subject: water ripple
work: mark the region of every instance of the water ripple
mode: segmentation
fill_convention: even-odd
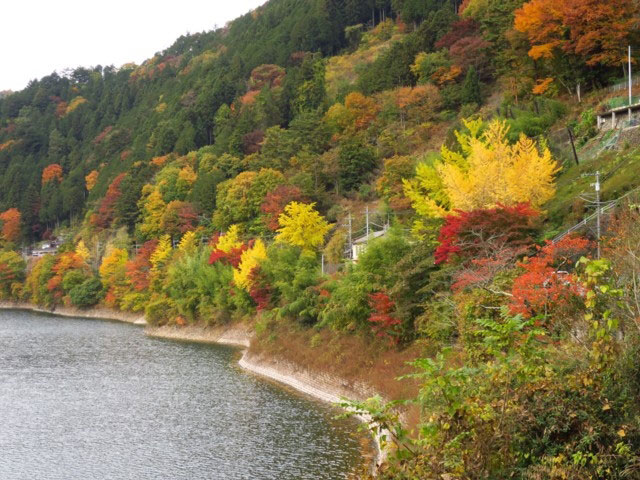
[[[0,479],[61,479],[226,479],[342,479],[359,461],[360,447],[351,422],[334,420],[335,409],[287,391],[243,373],[233,366],[233,349],[221,346],[207,346],[168,342],[144,337],[140,329],[128,325],[90,320],[64,319],[26,312],[0,311]]]

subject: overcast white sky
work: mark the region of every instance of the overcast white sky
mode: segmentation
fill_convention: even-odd
[[[99,2],[94,0],[3,0],[0,4],[0,91],[10,89],[15,91],[24,88],[30,80],[78,66],[111,65],[119,66],[129,62],[139,63],[170,46],[180,35],[212,30],[266,2],[265,0],[104,0]]]

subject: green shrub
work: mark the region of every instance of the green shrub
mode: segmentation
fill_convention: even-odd
[[[72,287],[69,292],[70,299],[73,305],[80,308],[87,308],[98,304],[103,297],[103,289],[102,284],[99,278],[93,277],[83,281],[83,282]],[[68,273],[65,277],[65,281],[67,279]]]
[[[155,326],[166,324],[175,314],[175,306],[168,298],[156,296],[150,300],[145,309],[145,315],[148,322],[152,325],[157,325]]]
[[[73,288],[82,284],[87,278],[87,273],[79,270],[69,270],[63,277],[62,284],[64,292],[70,292]]]
[[[165,291],[175,307],[178,313],[191,322],[201,319],[208,320],[215,316],[227,316],[234,307],[229,288],[233,277],[232,268],[219,262],[209,266],[210,249],[208,247],[200,249],[192,254],[184,254],[175,261],[168,269]]]
[[[272,288],[272,301],[276,306],[275,310],[278,316],[293,319],[305,325],[312,325],[317,322],[321,309],[321,301],[317,286],[321,282],[320,262],[316,255],[302,254],[299,248],[274,243],[268,250],[268,258],[262,266],[261,271]]]

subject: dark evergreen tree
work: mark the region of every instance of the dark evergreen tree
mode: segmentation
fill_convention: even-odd
[[[357,139],[350,139],[341,145],[339,152],[339,185],[342,192],[347,192],[355,190],[363,183],[367,182],[370,178],[376,166],[376,158],[372,149],[363,144],[361,140]]]
[[[471,66],[468,71],[463,84],[461,98],[463,104],[470,104],[474,103],[480,106],[482,99],[480,84],[477,72],[474,66]]]

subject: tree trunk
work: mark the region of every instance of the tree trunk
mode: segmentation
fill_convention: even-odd
[[[577,84],[576,90],[577,94],[578,102],[581,103],[581,84],[579,81]]]
[[[575,146],[573,133],[570,127],[568,126],[567,125],[567,129],[569,136],[570,142],[572,147],[574,158],[576,165],[579,165],[579,160]]]

